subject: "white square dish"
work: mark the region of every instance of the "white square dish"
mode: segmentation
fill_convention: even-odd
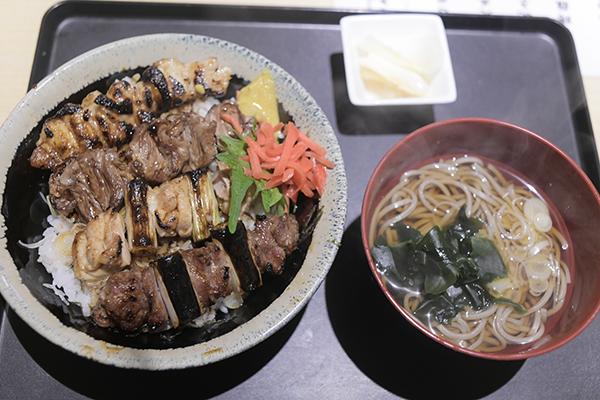
[[[340,21],[347,87],[350,100],[354,105],[361,106],[441,104],[455,102],[457,95],[456,86],[444,24],[440,16],[431,14],[368,14],[343,17]]]

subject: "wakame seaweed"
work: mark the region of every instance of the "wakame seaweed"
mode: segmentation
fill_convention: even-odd
[[[488,239],[476,236],[483,225],[482,221],[475,217],[468,218],[463,205],[453,223],[443,228],[436,226],[424,235],[400,221],[393,226],[398,236],[398,243],[391,246],[383,236],[378,236],[371,253],[380,274],[385,278],[388,288],[401,303],[407,293],[420,293],[425,297],[413,314],[425,323],[433,317],[438,323],[448,325],[467,306],[476,311],[484,310],[494,303],[510,304],[520,313],[526,312],[523,307],[505,298],[496,298],[490,294],[484,285],[498,278],[507,276],[507,269],[495,245]]]

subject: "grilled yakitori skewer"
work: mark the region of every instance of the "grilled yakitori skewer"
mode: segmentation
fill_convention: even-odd
[[[183,175],[154,188],[150,187],[145,180],[140,178],[132,180],[129,184],[125,199],[126,221],[130,251],[134,254],[156,254],[158,247],[158,237],[177,237],[185,239],[191,238],[195,243],[206,239],[210,236],[210,228],[221,224],[221,215],[218,202],[212,183],[212,173],[208,170],[200,170],[187,173]]]
[[[137,128],[130,143],[119,152],[114,148],[91,149],[70,158],[53,172],[49,179],[50,200],[54,209],[67,218],[87,222],[108,208],[121,206],[127,185],[133,178],[142,178],[153,184],[158,184],[173,178],[182,172],[191,171],[206,167],[213,161],[216,149],[215,123],[192,113],[184,113],[174,117],[169,121],[159,118],[149,123],[144,123]]]
[[[93,285],[107,278],[110,274],[122,270],[131,264],[132,256],[155,257],[159,251],[159,238],[192,239],[195,243],[210,238],[210,229],[222,223],[219,207],[212,184],[211,172],[207,170],[198,170],[182,175],[153,188],[142,178],[133,179],[127,186],[124,215],[111,208],[93,219],[75,235],[72,251],[74,271],[77,278]],[[163,255],[167,251],[163,248],[160,251]]]
[[[136,269],[117,272],[109,277],[99,295],[93,311],[93,319],[100,327],[113,327],[129,332],[144,330],[152,332],[182,326],[191,322],[210,310],[211,306],[223,298],[228,308],[235,308],[241,305],[241,295],[251,292],[262,285],[262,274],[282,270],[284,260],[268,257],[275,247],[287,256],[295,250],[299,236],[298,224],[293,214],[280,217],[263,218],[261,222],[265,229],[261,231],[241,229],[243,225],[240,221],[233,238],[226,227],[213,231],[210,239],[203,242],[201,247],[179,251],[156,260],[142,270]],[[277,264],[265,269],[260,267],[256,261],[260,256]],[[257,235],[261,236],[270,231],[271,238],[266,241],[251,237]],[[272,232],[278,232],[286,237],[273,237]]]
[[[162,112],[190,101],[208,95],[222,95],[226,92],[232,72],[226,67],[220,67],[216,58],[211,57],[200,61],[185,64],[173,59],[164,59],[157,62],[143,72],[141,79],[135,82],[131,80],[121,80],[111,85],[106,95],[96,91],[89,94],[83,99],[82,104],[67,104],[52,117],[45,121],[35,148],[30,158],[30,164],[35,167],[53,170],[71,156],[89,149],[117,146],[129,142],[136,126],[144,122],[150,122]]]
[[[286,257],[295,250],[299,239],[299,226],[294,215],[258,217],[250,230],[240,221],[234,234],[220,221],[220,215],[209,169],[187,173],[152,189],[143,179],[134,179],[128,185],[125,216],[111,208],[95,218],[76,234],[73,244],[73,261],[76,276],[92,288],[101,288],[96,298],[93,316],[99,326],[116,328],[130,332],[145,329],[152,331],[186,324],[202,315],[220,298],[230,296],[228,306],[235,307],[241,294],[250,292],[261,286],[263,274],[281,274]],[[148,260],[157,255],[159,237],[190,238],[201,247],[191,250],[184,250],[162,257],[151,263],[134,261],[139,257]]]

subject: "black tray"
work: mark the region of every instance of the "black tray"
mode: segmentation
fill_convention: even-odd
[[[578,162],[596,185],[600,188],[600,168],[573,41],[568,31],[561,25],[548,19],[444,15],[459,97],[452,105],[368,108],[351,106],[345,86],[339,20],[350,12],[298,9],[73,1],[59,4],[50,9],[43,20],[31,75],[30,86],[68,60],[96,46],[127,37],[162,32],[203,34],[238,43],[266,56],[286,69],[313,95],[331,121],[342,148],[349,182],[349,202],[347,227],[339,253],[326,280],[306,308],[283,329],[259,345],[235,357],[212,365],[180,371],[150,372],[109,367],[80,358],[52,344],[33,331],[6,306],[0,316],[0,398],[123,398],[128,397],[311,398],[420,398],[443,397],[507,399],[512,398],[593,398],[600,390],[600,323],[596,320],[575,340],[554,352],[525,361],[497,362],[465,356],[446,348],[425,337],[403,320],[386,300],[371,277],[360,241],[359,219],[362,196],[370,174],[386,151],[406,134],[427,123],[454,117],[488,117],[512,122],[532,130],[551,140]]]

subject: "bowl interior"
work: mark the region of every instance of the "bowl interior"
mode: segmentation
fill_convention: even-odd
[[[417,323],[400,306],[396,305],[403,315],[430,337],[447,346],[469,354],[492,359],[515,359],[531,357],[545,353],[563,345],[578,335],[596,316],[600,308],[600,292],[596,289],[600,283],[600,237],[594,233],[600,221],[600,197],[595,187],[575,162],[555,146],[538,135],[517,126],[505,122],[474,118],[464,118],[434,123],[416,131],[400,142],[389,151],[377,167],[368,185],[363,204],[361,225],[363,240],[371,268],[387,297],[395,303],[379,277],[368,249],[365,233],[369,231],[369,226],[375,207],[384,194],[386,187],[404,171],[426,159],[452,154],[462,154],[477,155],[497,161],[515,170],[537,186],[552,202],[562,217],[572,242],[574,258],[574,274],[571,285],[572,294],[568,303],[563,306],[564,312],[557,323],[541,339],[529,346],[515,346],[496,353],[483,353],[466,350],[447,342],[432,334]]]
[[[235,355],[269,337],[298,313],[318,288],[334,259],[344,228],[347,200],[346,178],[340,150],[334,133],[325,115],[315,101],[297,81],[276,64],[256,53],[239,45],[209,37],[193,35],[161,34],[130,38],[95,49],[65,64],[31,90],[9,116],[0,131],[0,167],[7,178],[2,184],[3,200],[1,222],[5,230],[0,253],[0,288],[2,295],[14,311],[37,332],[52,342],[79,355],[114,366],[158,370],[204,365]],[[278,97],[285,111],[292,117],[299,128],[310,133],[312,138],[328,151],[327,157],[337,165],[329,171],[325,192],[320,199],[321,217],[316,226],[305,258],[290,268],[290,275],[263,292],[226,322],[204,331],[192,331],[174,336],[134,337],[114,337],[110,332],[98,331],[81,321],[76,309],[66,307],[42,284],[51,278],[37,261],[37,253],[18,246],[18,241],[30,242],[44,230],[43,221],[48,210],[39,194],[44,192],[44,181],[48,174],[31,168],[27,160],[40,130],[40,121],[67,100],[80,100],[92,84],[94,89],[106,90],[104,79],[122,71],[144,68],[163,58],[176,58],[183,62],[194,61],[216,55],[221,65],[230,66],[234,75],[242,81],[249,81],[269,67],[276,84]]]

